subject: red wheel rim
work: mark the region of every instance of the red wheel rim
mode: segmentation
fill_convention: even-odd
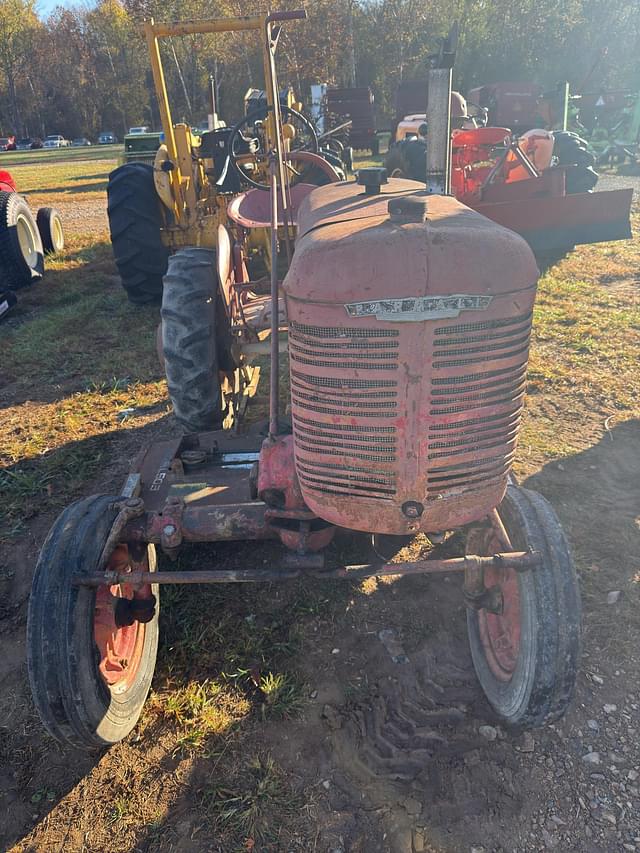
[[[510,568],[491,568],[484,571],[484,584],[487,589],[498,586],[502,595],[503,606],[501,614],[495,614],[483,609],[478,612],[479,635],[487,663],[494,676],[502,682],[508,682],[512,677],[517,665],[520,648],[521,630],[521,614],[519,584],[517,572]],[[501,548],[491,535],[487,553],[497,553]]]
[[[115,607],[117,598],[133,599],[134,589],[128,584],[100,586],[96,591],[94,614],[94,639],[99,655],[98,669],[107,687],[114,693],[122,693],[129,689],[137,675],[142,658],[146,624],[135,621],[132,625],[119,627],[115,620]],[[110,571],[122,571],[130,564],[127,545],[119,545],[114,552],[107,567]]]

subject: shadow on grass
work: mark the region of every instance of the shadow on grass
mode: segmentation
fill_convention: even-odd
[[[25,193],[26,196],[33,195],[43,196],[56,195],[65,195],[72,196],[79,195],[90,192],[98,192],[102,193],[106,190],[107,182],[103,174],[96,176],[100,182],[77,184],[73,184],[64,186],[46,187],[42,188],[38,187]],[[82,176],[73,178],[70,180],[89,180],[90,176]]]
[[[155,332],[159,317],[159,306],[152,304],[137,307],[128,301],[117,275],[109,244],[101,243],[64,256],[64,262],[72,266],[68,269],[49,269],[41,282],[17,292],[18,305],[0,326],[0,346],[2,350],[2,372],[0,376],[0,406],[15,405],[25,400],[51,402],[75,393],[126,379],[128,383],[158,380],[162,375],[155,351]]]

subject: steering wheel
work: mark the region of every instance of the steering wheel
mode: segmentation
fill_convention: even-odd
[[[264,126],[268,113],[266,106],[252,111],[233,127],[227,143],[228,155],[232,167],[242,180],[261,190],[269,190],[269,184],[261,182],[258,177],[268,172],[268,152],[266,142],[266,130]],[[318,138],[312,123],[302,113],[282,105],[280,111],[283,121],[294,129],[295,133],[290,140],[289,151],[309,151],[317,155],[319,149]],[[285,163],[291,174],[291,184],[298,183],[303,177],[291,164],[287,164],[285,154]]]

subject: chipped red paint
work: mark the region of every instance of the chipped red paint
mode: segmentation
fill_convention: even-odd
[[[258,497],[269,505],[274,505],[285,510],[302,510],[306,509],[295,468],[294,460],[293,435],[281,435],[274,437],[269,437],[264,440],[260,453],[258,480]]]
[[[110,585],[101,585],[96,590],[93,626],[95,644],[99,654],[98,669],[106,685],[117,693],[124,692],[134,681],[140,665],[144,646],[145,624],[134,620],[133,625],[121,626],[116,625],[115,608],[118,598],[149,597],[151,590],[147,583],[136,592],[132,585],[127,583],[118,583]],[[116,547],[108,563],[107,571],[116,572],[124,572],[129,565],[129,557],[127,545],[121,544]],[[146,559],[141,563],[136,564],[136,569],[144,572],[149,570]]]
[[[333,526],[323,526],[319,529],[314,529],[315,515],[309,512],[304,500],[295,468],[293,435],[283,435],[265,439],[260,454],[258,480],[258,497],[270,507],[265,513],[268,523],[277,533],[282,543],[290,550],[315,551],[324,549],[331,541],[335,532]]]

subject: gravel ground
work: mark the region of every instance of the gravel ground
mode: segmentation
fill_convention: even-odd
[[[640,197],[640,174],[636,175],[622,175],[607,173],[601,174],[597,186],[597,191],[615,190],[633,187],[634,191],[634,200],[637,204]]]

